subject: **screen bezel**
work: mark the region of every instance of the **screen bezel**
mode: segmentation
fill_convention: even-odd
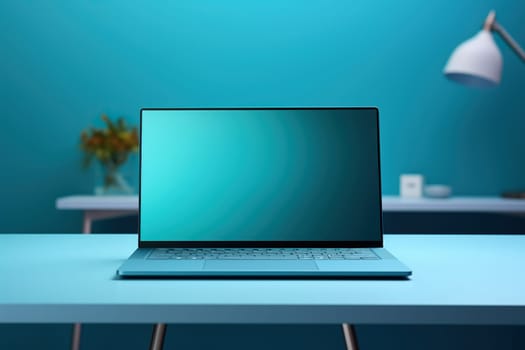
[[[141,108],[140,113],[140,139],[139,162],[139,202],[138,225],[138,244],[139,248],[153,248],[164,247],[168,248],[187,247],[194,247],[203,248],[207,247],[220,248],[225,248],[229,247],[236,248],[246,247],[267,248],[284,248],[289,247],[304,248],[327,248],[331,247],[344,248],[369,247],[372,248],[383,247],[383,229],[382,198],[380,156],[379,125],[379,111],[377,107],[276,107],[260,108],[244,107],[226,108],[222,107],[220,108]],[[380,236],[378,241],[268,241],[161,241],[141,241],[141,194],[142,172],[142,134],[143,112],[148,111],[211,111],[213,110],[230,110],[235,111],[244,110],[248,111],[253,110],[368,110],[375,111],[375,115],[377,128],[377,153],[379,184],[379,227]]]

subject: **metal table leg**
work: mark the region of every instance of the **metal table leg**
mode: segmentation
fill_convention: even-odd
[[[342,326],[346,347],[347,350],[358,350],[358,346],[356,334],[354,326],[347,323],[343,323]]]
[[[91,234],[92,225],[93,221],[104,219],[121,217],[124,216],[135,215],[137,212],[134,210],[87,210],[84,212],[83,225],[83,234]],[[80,348],[81,331],[82,325],[81,323],[75,323],[73,327],[71,346],[71,350],[79,350]]]
[[[165,336],[167,325],[163,323],[158,323],[154,326],[150,345],[149,350],[162,350],[163,348]]]
[[[91,231],[93,222],[100,220],[107,219],[123,217],[137,214],[137,210],[85,210],[84,214],[83,223],[83,233],[89,234]]]
[[[72,338],[71,343],[71,350],[79,350],[80,346],[81,326],[83,326],[79,323],[75,323],[73,326]]]

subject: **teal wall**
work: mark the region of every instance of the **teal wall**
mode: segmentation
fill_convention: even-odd
[[[506,189],[525,188],[525,114],[523,106],[525,95],[525,66],[505,45],[500,45],[505,61],[502,85],[493,90],[470,90],[447,81],[441,73],[448,56],[457,44],[475,34],[491,8],[497,9],[500,22],[521,42],[525,44],[525,2],[513,0],[434,0],[426,1],[354,0],[312,1],[308,0],[222,1],[70,0],[29,1],[3,0],[0,4],[0,66],[2,171],[0,175],[0,232],[70,232],[79,230],[79,213],[58,213],[54,208],[55,197],[76,193],[90,192],[93,185],[93,174],[81,171],[78,137],[81,130],[96,121],[101,113],[123,116],[136,123],[140,106],[322,106],[373,105],[380,106],[384,194],[397,194],[399,173],[422,172],[431,183],[447,183],[459,195],[495,195]]]

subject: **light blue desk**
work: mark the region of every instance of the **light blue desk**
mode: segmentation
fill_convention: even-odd
[[[136,248],[137,235],[100,235],[0,234],[0,322],[19,323],[78,323],[291,323],[414,324],[458,324],[525,325],[525,236],[512,235],[387,235],[385,239],[386,247],[414,270],[411,280],[173,280],[120,280],[115,277],[115,271],[122,261]]]

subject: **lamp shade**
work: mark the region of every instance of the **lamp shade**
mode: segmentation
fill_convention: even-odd
[[[498,85],[501,79],[502,65],[502,56],[495,42],[491,33],[487,30],[482,30],[476,35],[458,46],[451,55],[445,67],[444,72],[445,76],[450,79],[462,84],[478,87],[489,87]]]

